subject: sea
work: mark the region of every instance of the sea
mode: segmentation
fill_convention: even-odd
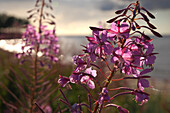
[[[147,75],[152,75],[152,78],[165,79],[170,79],[170,35],[165,35],[167,36],[163,36],[163,38],[161,38],[153,37],[153,43],[155,47],[154,53],[160,53],[156,55],[157,58],[154,65],[154,70]],[[77,54],[81,54],[83,49],[82,45],[86,45],[88,42],[85,36],[59,36],[59,41],[61,48],[61,56],[62,60],[66,63],[71,63],[72,61],[72,56]],[[21,51],[20,48],[22,44],[21,43],[21,39],[12,39],[10,40],[0,40],[0,48],[7,50],[11,52],[19,52]]]

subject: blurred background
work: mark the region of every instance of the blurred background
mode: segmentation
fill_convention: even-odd
[[[68,64],[67,69],[70,65],[70,69],[67,74],[72,71],[72,66],[71,62],[72,60],[72,56],[81,52],[82,48],[80,45],[85,45],[87,42],[85,36],[88,36],[92,33],[88,26],[98,26],[105,23],[109,19],[116,16],[115,15],[114,11],[126,7],[130,3],[136,0],[53,0],[52,7],[53,5],[53,13],[56,17],[56,32],[59,37],[59,41],[61,45],[61,49],[62,53],[64,59],[62,63],[66,65]],[[156,30],[164,36],[161,39],[153,36],[148,30],[144,32],[154,38],[153,44],[155,45],[155,52],[158,52],[157,58],[155,63],[154,70],[149,74],[153,77],[150,80],[153,87],[150,91],[152,93],[151,99],[145,107],[136,107],[139,109],[135,111],[135,106],[133,106],[132,102],[130,103],[132,107],[130,108],[132,112],[145,113],[170,113],[170,108],[167,106],[170,105],[170,59],[170,28],[169,30],[170,22],[170,0],[140,0],[142,6],[147,9],[155,15],[156,19],[150,21],[159,29]],[[22,33],[25,29],[25,24],[32,23],[27,20],[28,15],[26,12],[34,7],[35,0],[0,0],[0,79],[3,80],[3,74],[8,74],[8,67],[14,58],[13,54],[21,51],[21,40],[20,40]],[[122,103],[126,101],[122,99]],[[130,107],[130,105],[125,105]]]

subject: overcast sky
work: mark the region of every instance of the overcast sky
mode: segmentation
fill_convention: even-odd
[[[90,33],[89,26],[97,26],[100,21],[104,23],[107,20],[115,16],[114,12],[116,9],[120,9],[125,7],[131,2],[136,0],[53,0],[53,4],[52,5],[54,9],[53,13],[54,13],[56,17],[57,29],[57,33],[60,35],[86,35]],[[170,36],[170,28],[169,30],[170,22],[170,0],[139,0],[141,1],[141,5],[148,9],[150,9],[152,13],[156,16],[156,19],[151,22],[156,25],[158,27],[158,31],[163,34],[169,34]],[[34,1],[36,0],[0,0],[0,13],[5,13],[25,18],[27,17],[26,11],[34,7]]]

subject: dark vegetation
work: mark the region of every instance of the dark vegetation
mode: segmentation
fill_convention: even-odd
[[[19,27],[20,25],[20,27],[29,23],[29,21],[25,19],[17,18],[19,17],[12,16],[5,14],[0,14],[0,29],[3,28],[15,27]]]

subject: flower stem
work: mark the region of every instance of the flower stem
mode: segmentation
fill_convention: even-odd
[[[38,70],[38,64],[37,66],[38,58],[39,46],[40,46],[38,42],[37,41],[35,48],[35,56],[33,62],[34,66],[34,70],[33,81],[32,86],[33,86],[31,90],[31,98],[30,102],[31,106],[30,109],[30,113],[33,113],[34,105],[34,104],[36,93],[37,78]],[[41,0],[41,8],[40,13],[39,17],[40,15],[39,22],[38,32],[40,35],[42,31],[41,30],[42,21],[43,13],[43,9],[45,4],[45,0]]]
[[[104,85],[104,87],[108,87],[108,86],[112,80],[113,75],[114,77],[115,71],[114,69],[113,69],[110,74],[110,75]]]
[[[105,88],[106,86],[106,89],[111,82],[112,80],[113,75],[114,77],[115,72],[115,68],[114,67],[110,74],[108,78],[107,79],[107,80],[104,85]],[[92,113],[96,113],[100,106],[99,105],[98,101],[97,100],[94,108],[94,109]]]

